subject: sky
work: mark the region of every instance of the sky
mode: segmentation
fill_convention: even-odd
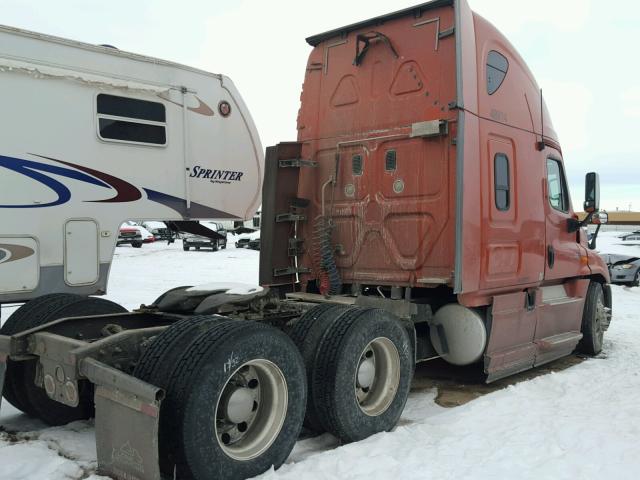
[[[319,2],[300,0],[182,0],[112,0],[105,2],[86,0],[0,0],[0,23],[96,44],[111,44],[121,49],[174,61],[231,77],[251,110],[264,146],[296,138],[296,119],[302,82],[310,48],[304,40],[307,36],[378,15],[417,4],[420,0],[326,0]],[[629,0],[611,2],[580,0],[537,0],[533,2],[506,0],[468,0],[472,8],[499,28],[510,40],[528,64],[542,89],[562,146],[574,208],[580,209],[583,197],[584,173],[598,170],[601,180],[601,208],[640,211],[640,60],[636,50],[640,44],[640,2]]]

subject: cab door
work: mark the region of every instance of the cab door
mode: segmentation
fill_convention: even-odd
[[[545,282],[579,276],[581,268],[580,258],[581,254],[576,232],[568,232],[568,221],[573,215],[563,164],[560,154],[557,153],[546,158],[546,199],[545,205],[546,211],[546,243]]]
[[[581,272],[581,249],[576,232],[569,232],[568,221],[573,215],[563,164],[559,152],[545,158],[546,175],[545,190],[546,230],[545,238],[546,254],[544,282],[540,290],[541,302],[537,308],[537,322],[534,341],[537,346],[535,366],[567,354],[573,350],[580,338],[580,326],[585,292],[588,281],[578,279]]]

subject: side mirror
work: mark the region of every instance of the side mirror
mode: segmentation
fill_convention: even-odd
[[[598,212],[593,215],[591,219],[591,223],[595,225],[602,225],[608,223],[608,213],[606,212]]]
[[[583,207],[585,212],[590,213],[597,212],[599,209],[599,177],[598,173],[594,172],[588,172],[585,177],[585,199]]]

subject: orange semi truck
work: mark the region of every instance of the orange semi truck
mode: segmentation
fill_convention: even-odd
[[[612,314],[608,269],[587,242],[586,224],[606,221],[598,212],[599,190],[597,173],[586,174],[585,221],[578,220],[569,197],[561,148],[534,77],[510,43],[488,22],[471,11],[465,0],[437,0],[307,38],[311,47],[298,114],[298,140],[267,148],[263,182],[260,287],[216,284],[171,289],[151,304],[129,313],[113,303],[68,293],[50,294],[29,301],[8,320],[0,333],[0,381],[5,399],[27,413],[58,424],[95,415],[99,472],[127,480],[247,478],[285,462],[304,424],[309,430],[330,432],[345,443],[395,427],[407,400],[415,363],[439,357],[454,365],[476,365],[492,381],[578,351],[598,355]]]
[[[298,141],[267,149],[262,247],[272,255],[261,256],[261,284],[321,295],[347,294],[375,305],[407,303],[407,311],[435,312],[417,315],[417,339],[419,358],[438,355],[460,365],[481,360],[490,381],[570,353],[579,343],[596,354],[602,342],[587,345],[582,312],[597,297],[606,309],[611,307],[608,271],[600,257],[591,252],[570,200],[560,144],[535,79],[510,42],[487,21],[471,11],[465,2],[436,1],[307,38],[314,49],[309,56],[298,118]],[[587,176],[586,212],[597,210],[597,174]],[[288,208],[304,214],[293,230],[277,216]],[[292,158],[308,159],[290,174],[282,162]],[[474,331],[475,341],[465,337]]]

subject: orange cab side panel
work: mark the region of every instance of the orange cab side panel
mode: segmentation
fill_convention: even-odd
[[[306,222],[302,223],[300,235],[305,239],[306,251],[299,260],[300,265],[313,267],[313,222],[322,212],[333,219],[332,242],[336,247],[336,262],[344,283],[370,283],[380,285],[446,284],[452,282],[455,252],[455,233],[456,147],[453,141],[457,132],[456,89],[456,61],[453,6],[449,5],[423,11],[420,16],[409,15],[323,41],[315,47],[309,58],[301,99],[302,103],[298,120],[298,140],[302,145],[302,157],[319,163],[316,168],[301,168],[297,196],[310,200]],[[431,120],[443,121],[443,133],[426,138],[410,136],[412,124]],[[358,66],[354,65],[359,34],[376,35]],[[317,277],[317,271],[301,277],[302,288]],[[337,172],[335,185],[328,183]]]
[[[544,123],[544,135],[549,143],[558,144],[557,137],[548,113],[541,102],[539,87],[524,61],[506,38],[488,22],[475,13],[471,13],[473,38],[463,38],[462,49],[474,52],[473,61],[462,62],[465,80],[474,73],[476,79],[473,95],[467,92],[465,98],[475,97],[477,103],[464,105],[465,138],[464,142],[473,146],[464,157],[464,178],[463,202],[465,209],[462,219],[463,241],[462,288],[458,289],[460,303],[471,306],[491,304],[491,296],[505,292],[538,286],[544,283],[546,254],[546,214],[547,210],[545,161],[550,149],[539,150],[537,143],[542,140],[541,134]],[[489,92],[487,80],[488,57],[491,51],[497,52],[507,61],[508,68],[504,79],[496,91]],[[496,197],[496,163],[498,157],[506,158],[508,169],[509,198],[507,207],[498,204]],[[474,230],[474,235],[467,235],[468,225],[473,217],[477,218],[478,228]],[[474,178],[477,185],[474,189],[465,188]],[[465,257],[463,252],[474,252]]]
[[[547,152],[536,149],[536,142],[542,138],[537,133],[541,130],[540,92],[535,80],[523,60],[507,40],[490,24],[481,17],[474,14],[478,81],[478,111],[473,113],[479,118],[480,130],[480,143],[477,158],[481,165],[482,216],[480,289],[497,291],[506,288],[533,286],[541,283],[544,278],[545,246],[545,156]],[[499,88],[490,94],[487,87],[487,57],[493,51],[500,53],[508,62],[507,74]],[[496,201],[496,166],[500,156],[508,162],[509,199],[506,209]],[[557,141],[549,116],[545,115],[545,136]]]

